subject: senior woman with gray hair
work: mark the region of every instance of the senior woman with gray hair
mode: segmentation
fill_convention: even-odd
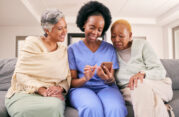
[[[63,42],[67,31],[67,26],[64,17],[63,13],[56,9],[50,9],[45,11],[42,15],[41,20],[41,24],[45,34],[43,37],[33,37],[31,36],[26,38],[24,47],[22,49],[19,56],[14,73],[12,77],[11,85],[6,96],[5,103],[8,112],[11,117],[63,117],[64,109],[65,107],[64,96],[67,92],[70,86],[71,78],[68,62],[67,55],[67,48],[62,44],[56,42]]]

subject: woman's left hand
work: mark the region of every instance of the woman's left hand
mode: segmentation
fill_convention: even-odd
[[[52,86],[48,88],[47,89],[47,96],[56,97],[62,100],[64,100],[64,97],[62,93],[63,93],[64,89],[62,87],[58,86]]]
[[[110,70],[110,71],[106,68],[108,67],[103,66],[103,69],[102,69],[100,65],[97,69],[97,75],[103,80],[107,83],[109,83],[109,84],[114,82],[115,80],[113,76],[113,69]],[[103,70],[104,68],[106,72],[105,74]]]
[[[132,90],[135,88],[133,87],[137,87],[138,81],[139,79],[141,82],[142,83],[145,76],[145,74],[139,72],[139,73],[136,74],[130,78],[128,85],[128,87]]]

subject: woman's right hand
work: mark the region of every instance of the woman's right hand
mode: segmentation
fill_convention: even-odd
[[[115,80],[113,76],[113,69],[110,70],[110,71],[106,68],[108,67],[103,66],[103,69],[102,69],[100,65],[97,69],[97,75],[103,80],[107,83],[109,84],[115,82]],[[105,74],[103,70],[104,68],[106,72]]]
[[[84,69],[84,76],[86,81],[90,80],[94,74],[95,72],[96,67],[97,68],[96,64],[95,66],[92,66],[86,65]]]
[[[62,100],[64,100],[64,97],[62,93],[63,93],[64,89],[60,86],[52,86],[48,88],[47,89],[47,96],[52,97],[56,97]]]
[[[48,93],[47,88],[43,87],[40,87],[37,92],[39,95],[46,97],[48,96]]]
[[[129,81],[128,86],[130,89],[130,90],[134,90],[134,87],[137,88],[138,82],[138,80],[142,81],[140,82],[143,83],[143,79],[145,78],[145,74],[144,73],[140,73],[140,72],[136,74],[131,77]]]
[[[64,97],[62,93],[63,91],[64,90],[60,87],[54,86],[52,86],[48,88],[42,87],[41,86],[38,90],[38,94],[45,97],[56,97],[62,100],[64,100]]]

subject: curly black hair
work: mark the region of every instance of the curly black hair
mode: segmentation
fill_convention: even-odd
[[[102,33],[103,36],[109,27],[111,23],[111,18],[112,20],[110,10],[104,5],[101,3],[97,1],[91,1],[87,3],[82,6],[79,11],[77,17],[76,23],[77,25],[80,29],[80,30],[84,32],[84,28],[83,27],[89,16],[96,15],[102,15],[105,21],[105,25]]]

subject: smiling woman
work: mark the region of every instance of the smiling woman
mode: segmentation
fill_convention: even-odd
[[[166,76],[166,71],[160,60],[159,60],[157,56],[150,45],[147,41],[148,40],[134,39],[132,37],[132,32],[130,23],[126,20],[122,19],[119,19],[112,24],[111,31],[111,38],[113,45],[116,49],[118,60],[120,63],[120,69],[119,69],[115,72],[116,80],[117,83],[123,95],[125,100],[130,104],[132,105],[134,112],[135,117],[169,117],[169,115],[171,111],[172,112],[172,108],[166,108],[166,106],[168,107],[169,106],[164,104],[167,103],[172,99],[173,95],[172,86],[172,82],[170,78]]]
[[[45,33],[45,35],[41,37],[30,36],[26,38],[23,47],[20,52],[13,76],[12,77],[11,86],[6,94],[5,105],[7,109],[10,116],[12,117],[16,116],[17,117],[60,117],[64,117],[64,112],[65,106],[64,97],[70,87],[71,77],[69,69],[67,53],[67,47],[57,42],[63,42],[65,38],[67,31],[67,26],[64,17],[63,13],[57,9],[48,9],[42,14],[41,21],[42,27]],[[22,104],[25,105],[22,109]],[[63,69],[60,67],[63,66]]]
[[[125,117],[127,114],[127,110],[125,106],[124,101],[115,83],[114,78],[114,70],[118,69],[118,64],[115,51],[112,45],[102,40],[98,40],[98,38],[105,34],[111,22],[111,15],[109,9],[101,3],[94,1],[90,1],[80,8],[78,14],[76,23],[79,28],[84,32],[84,39],[77,42],[69,46],[68,51],[68,56],[72,79],[72,88],[69,93],[69,100],[71,105],[77,109],[80,117]],[[101,65],[104,62],[110,62],[112,66],[110,70],[104,67],[104,72]]]

